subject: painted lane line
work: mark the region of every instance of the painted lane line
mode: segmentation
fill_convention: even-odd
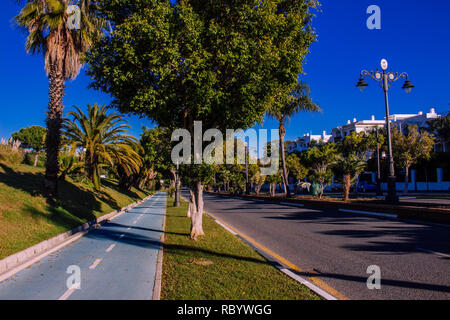
[[[57,299],[59,300],[67,300],[68,298],[76,289],[69,289],[59,298]]]
[[[298,207],[304,207],[304,204],[291,203],[287,202],[280,202],[281,205],[293,206]]]
[[[353,210],[347,209],[338,209],[338,211],[343,212],[351,213],[355,213],[367,215],[377,216],[391,218],[396,219],[398,218],[397,214],[385,213],[374,212],[368,211]]]
[[[112,250],[116,245],[117,244],[113,244],[109,246],[106,250],[106,252],[108,252],[112,251]]]
[[[338,300],[337,298],[329,294],[328,293],[317,286],[306,280],[297,275],[291,271],[285,268],[281,268],[280,271],[284,273],[290,277],[296,280],[318,294],[324,298],[328,300]]]
[[[422,251],[427,253],[431,253],[436,255],[444,257],[449,257],[450,259],[450,255],[438,252],[435,251],[422,248],[416,248],[417,250]]]
[[[96,259],[94,262],[89,268],[91,270],[95,269],[102,260],[103,259]]]
[[[214,220],[215,222],[231,233],[236,236],[239,235],[231,229],[227,227],[227,226],[223,224],[219,221],[218,220]]]

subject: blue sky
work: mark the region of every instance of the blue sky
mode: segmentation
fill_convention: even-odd
[[[306,60],[304,80],[310,84],[313,98],[324,111],[319,114],[300,114],[294,117],[288,125],[287,139],[293,139],[307,132],[319,134],[324,130],[330,132],[333,127],[343,124],[349,119],[369,119],[372,114],[378,119],[384,118],[384,103],[382,91],[374,81],[368,81],[370,87],[362,94],[355,86],[361,69],[378,69],[381,58],[386,58],[392,71],[407,72],[416,88],[408,96],[401,88],[403,82],[399,80],[390,90],[391,113],[414,113],[435,108],[437,112],[446,113],[450,108],[450,0],[421,1],[417,0],[367,0],[322,0],[322,10],[315,19],[314,26],[318,34],[318,42],[314,43]],[[2,1],[0,13],[0,30],[2,38],[0,54],[0,69],[2,73],[0,80],[1,99],[0,104],[0,137],[8,138],[11,133],[27,125],[44,125],[46,107],[48,100],[48,81],[44,71],[42,56],[28,56],[24,50],[25,34],[11,20],[21,9],[11,0]],[[87,88],[90,79],[82,72],[76,80],[67,82],[64,104],[69,110],[71,105],[84,106],[88,103],[108,104],[110,99],[107,95]],[[366,8],[371,5],[378,5],[381,9],[381,30],[369,30],[366,26]],[[132,133],[138,137],[142,125],[153,126],[149,120],[133,116],[127,118],[133,127]],[[266,119],[263,128],[276,127],[274,120]]]

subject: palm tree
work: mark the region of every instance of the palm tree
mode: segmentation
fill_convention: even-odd
[[[343,195],[344,201],[348,201],[349,195],[350,187],[356,177],[362,172],[363,172],[367,164],[366,162],[354,154],[350,154],[346,156],[340,155],[335,159],[334,165],[338,172],[343,174]]]
[[[56,196],[59,167],[58,157],[61,141],[60,131],[62,126],[63,100],[66,79],[75,79],[79,73],[82,66],[82,56],[102,34],[104,23],[102,19],[95,17],[95,5],[89,0],[28,0],[26,4],[21,11],[15,18],[16,22],[27,30],[26,51],[33,54],[43,53],[46,74],[49,78],[49,102],[46,122],[47,126],[46,151],[47,155],[45,179],[44,186],[49,196]],[[68,8],[76,3],[80,10],[80,30],[71,29],[67,22],[73,13],[69,13]]]
[[[281,106],[276,106],[268,111],[268,115],[277,120],[279,124],[280,146],[282,165],[282,176],[286,195],[290,197],[290,192],[285,156],[285,138],[286,130],[285,126],[286,122],[290,120],[291,117],[300,112],[304,112],[308,111],[317,112],[321,111],[320,107],[315,103],[312,100],[310,96],[310,88],[305,82],[299,82],[295,87],[291,95],[291,101],[288,103]]]
[[[130,135],[125,134],[130,126],[123,123],[123,115],[113,113],[107,114],[108,107],[95,105],[88,105],[87,115],[75,105],[76,112],[72,111],[68,113],[68,116],[73,116],[73,120],[66,119],[64,127],[64,137],[70,143],[74,143],[76,147],[85,150],[84,163],[84,167],[85,177],[91,180],[97,190],[100,186],[100,170],[102,166],[108,165],[115,169],[116,173],[123,173],[127,175],[138,173],[143,160],[135,150],[137,139]]]

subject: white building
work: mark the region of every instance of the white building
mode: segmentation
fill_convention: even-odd
[[[373,114],[370,120],[364,120],[358,121],[354,117],[353,121],[348,120],[346,125],[339,126],[332,129],[332,139],[329,141],[337,142],[341,140],[346,136],[353,132],[359,133],[364,131],[366,132],[370,132],[377,128],[382,129],[385,125],[385,118],[382,120],[376,120]],[[402,130],[402,129],[409,125],[416,125],[419,127],[427,127],[427,121],[440,117],[440,115],[436,113],[434,108],[430,108],[430,112],[426,113],[420,112],[416,114],[394,114],[389,117],[391,123]]]
[[[410,125],[417,125],[419,128],[424,127],[424,128],[428,127],[427,121],[429,121],[440,117],[440,115],[436,113],[434,108],[431,108],[428,113],[424,113],[421,111],[416,114],[395,114],[390,117],[391,121],[395,123],[395,127],[396,126],[401,129],[406,127]]]
[[[333,128],[331,133],[332,137],[330,141],[335,142],[342,140],[345,136],[350,135],[352,131],[358,133],[363,132],[369,132],[374,130],[378,127],[379,129],[383,128],[385,124],[385,120],[376,120],[374,115],[372,115],[370,120],[364,120],[358,121],[354,117],[353,121],[347,120],[347,124]]]
[[[295,151],[300,152],[307,150],[311,144],[311,143],[315,142],[317,143],[321,142],[325,143],[329,142],[332,136],[326,134],[326,131],[323,131],[322,135],[312,135],[308,133],[301,137],[300,137],[293,141],[288,144],[288,153],[291,153]]]

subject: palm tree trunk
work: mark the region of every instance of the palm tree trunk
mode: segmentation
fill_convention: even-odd
[[[59,168],[59,163],[58,158],[61,138],[60,133],[62,125],[62,118],[64,106],[62,102],[63,100],[65,86],[65,82],[61,69],[60,71],[56,65],[50,67],[49,80],[50,83],[49,88],[49,101],[47,117],[46,121],[47,127],[46,152],[47,156],[46,161],[46,170],[45,174],[44,187],[48,195],[51,197],[57,196],[58,189],[57,187]]]
[[[404,193],[407,194],[408,192],[409,176],[409,167],[407,166],[406,165],[405,172],[404,189]]]
[[[344,201],[348,201],[349,197],[349,194],[351,182],[351,177],[348,173],[344,175],[343,187],[344,197]]]
[[[290,195],[290,191],[288,178],[286,166],[285,155],[285,142],[284,142],[286,131],[283,121],[279,122],[280,142],[280,148],[283,171],[283,179],[285,192],[289,198]]]

